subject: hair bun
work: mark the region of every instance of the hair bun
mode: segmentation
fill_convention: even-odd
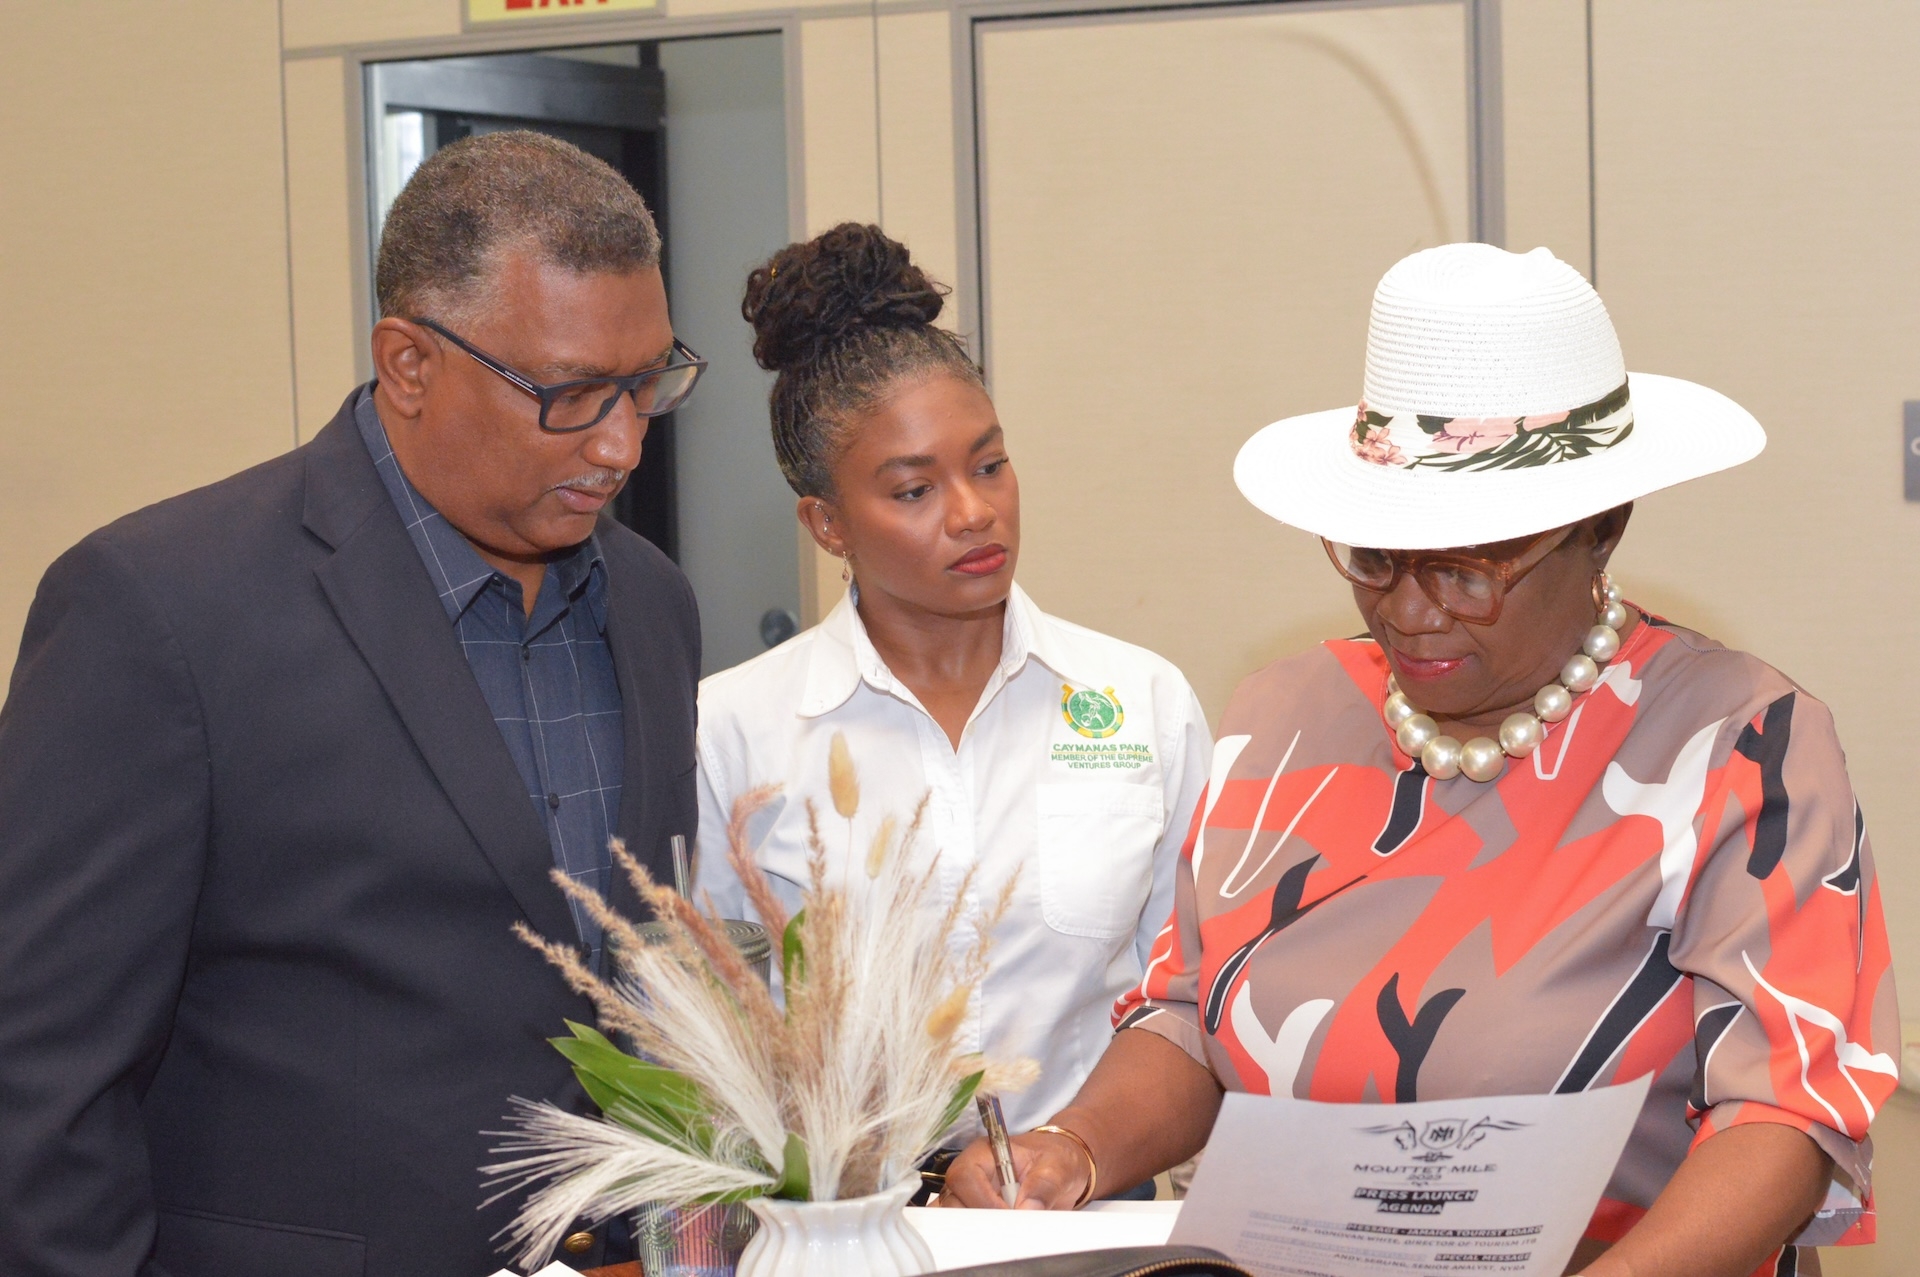
[[[805,243],[790,244],[750,274],[741,312],[755,330],[754,357],[763,368],[777,372],[816,362],[865,330],[928,327],[942,310],[946,291],[913,263],[905,246],[887,236],[878,226],[846,222]]]

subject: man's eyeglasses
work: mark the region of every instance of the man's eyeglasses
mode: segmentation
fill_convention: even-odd
[[[669,413],[685,401],[708,363],[675,337],[669,364],[628,376],[585,378],[544,385],[525,376],[431,319],[416,318],[411,320],[447,339],[485,367],[540,402],[539,428],[550,433],[571,433],[589,429],[605,419],[623,394],[631,396],[637,416],[649,418]]]
[[[1392,590],[1403,574],[1412,576],[1429,599],[1443,611],[1461,621],[1485,625],[1498,620],[1507,592],[1569,537],[1572,525],[1535,536],[1479,549],[1485,551],[1401,551],[1348,546],[1322,538],[1322,543],[1338,572],[1351,583],[1370,592],[1384,594]]]

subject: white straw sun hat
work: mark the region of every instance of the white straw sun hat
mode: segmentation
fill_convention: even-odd
[[[1765,432],[1751,414],[1717,391],[1676,378],[1626,372],[1611,318],[1583,276],[1542,247],[1520,255],[1482,244],[1452,244],[1415,253],[1390,268],[1376,289],[1371,312],[1362,403],[1275,421],[1246,441],[1235,460],[1234,481],[1255,507],[1283,522],[1337,542],[1382,549],[1439,549],[1500,541],[1556,528],[1672,485],[1746,462],[1765,448]]]

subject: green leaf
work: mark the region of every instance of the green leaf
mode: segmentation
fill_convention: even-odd
[[[664,1132],[691,1148],[706,1150],[712,1143],[711,1105],[698,1085],[677,1072],[639,1059],[619,1050],[602,1034],[587,1026],[567,1021],[575,1037],[550,1039],[551,1044],[570,1062],[583,1088],[608,1118],[652,1136]]]
[[[801,934],[805,913],[803,908],[791,918],[783,934],[782,945],[782,975],[783,989],[789,990],[805,977],[805,958]]]
[[[568,1020],[564,1022],[577,1038],[597,1045],[614,1048],[615,1044],[603,1034],[593,1027]]]
[[[580,1071],[590,1074],[612,1089],[644,1105],[669,1108],[682,1113],[706,1115],[710,1109],[706,1098],[696,1083],[669,1069],[639,1059],[620,1050],[601,1034],[585,1026],[568,1022],[576,1037],[550,1039],[552,1045]]]
[[[779,1179],[766,1195],[789,1200],[808,1200],[810,1196],[810,1176],[806,1146],[798,1134],[789,1132],[786,1139],[782,1171]]]
[[[963,1078],[956,1086],[947,1106],[930,1137],[936,1137],[947,1130],[959,1118],[967,1103],[971,1100],[984,1077],[984,1070]]]

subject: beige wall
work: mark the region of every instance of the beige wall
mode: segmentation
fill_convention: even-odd
[[[357,71],[341,56],[288,61],[284,70],[289,276],[294,306],[293,340],[296,365],[296,438],[308,439],[332,418],[350,387],[367,374],[360,341],[368,292],[362,272],[351,268],[360,261],[365,242],[363,185],[352,180],[360,151],[357,141],[359,114],[348,107],[357,100]]]
[[[1467,237],[1466,27],[1461,3],[1331,9],[1218,10],[1069,24],[1047,21],[998,25],[979,44],[981,206],[988,373],[1023,487],[1021,577],[1042,607],[1143,644],[1176,662],[1215,715],[1246,672],[1321,638],[1355,629],[1350,595],[1312,538],[1270,521],[1237,495],[1231,461],[1248,433],[1278,417],[1352,401],[1358,389],[1372,283],[1404,253]]]
[[[956,211],[951,19],[945,10],[811,19],[799,23],[801,148],[805,197],[803,234],[814,235],[842,221],[883,221],[889,231],[910,245],[923,266],[937,279],[959,283]],[[799,541],[804,600],[809,622],[823,616],[843,594],[842,565],[803,537]],[[956,313],[950,308],[941,322],[950,322]]]
[[[461,28],[462,0],[280,0],[287,49],[325,48],[331,46],[363,45],[375,42],[457,35]]]
[[[1524,250],[1541,244],[1583,271],[1590,271],[1590,175],[1588,133],[1586,4],[1581,0],[1506,0],[1502,7],[1503,150],[1507,247]]]
[[[1920,694],[1920,674],[1901,657],[1920,622],[1920,575],[1908,567],[1920,530],[1920,508],[1901,500],[1901,400],[1920,397],[1920,235],[1913,211],[1920,206],[1920,5],[1900,0],[1835,5],[1815,0],[1601,0],[1595,5],[1596,173],[1599,285],[1616,318],[1630,366],[1701,380],[1750,406],[1770,432],[1769,448],[1755,463],[1643,502],[1618,562],[1632,596],[1769,659],[1834,708],[1883,875],[1897,969],[1916,1011],[1920,1007],[1920,794],[1901,707]]]
[[[175,7],[87,3],[9,6],[0,21],[0,233],[0,546],[0,670],[7,669],[35,584],[48,562],[89,530],[140,505],[222,476],[283,450],[292,442],[288,287],[278,32],[273,7],[246,0]]]

